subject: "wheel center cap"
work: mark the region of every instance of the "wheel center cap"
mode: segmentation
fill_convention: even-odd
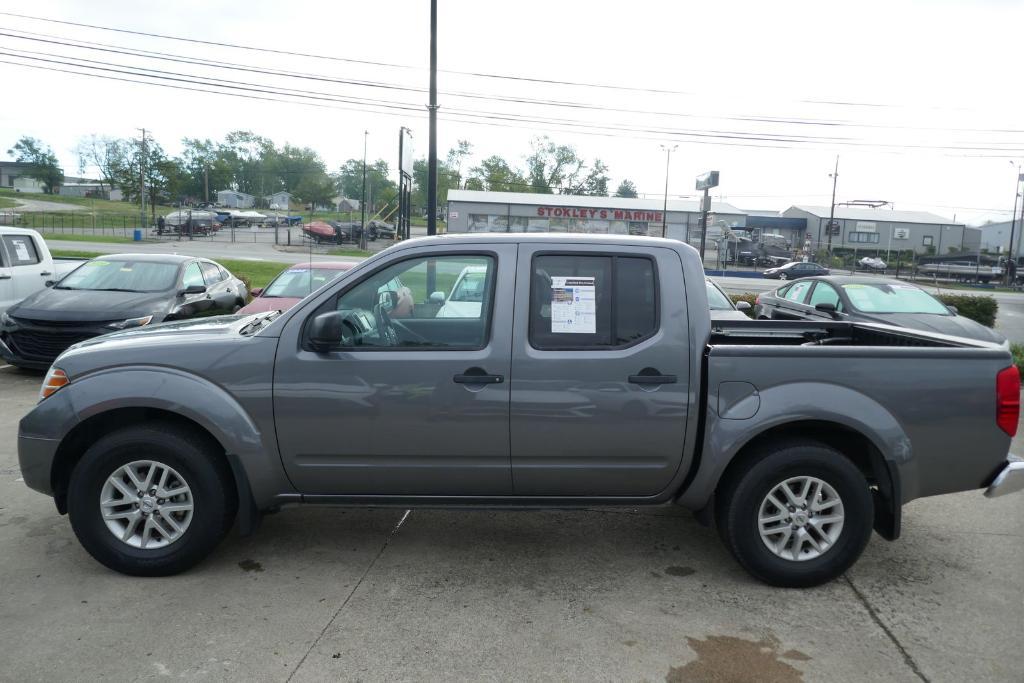
[[[157,506],[156,499],[148,495],[143,497],[140,506],[141,511],[147,513],[151,513]]]
[[[801,527],[807,524],[808,520],[808,514],[804,511],[798,511],[793,514],[793,520],[796,525]]]

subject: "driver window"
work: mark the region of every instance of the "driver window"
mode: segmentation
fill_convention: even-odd
[[[824,303],[832,304],[839,312],[841,309],[841,301],[837,292],[832,286],[824,282],[818,282],[813,291],[809,305],[813,307],[819,304]]]
[[[186,289],[191,286],[206,286],[199,264],[196,262],[192,262],[185,268],[183,276],[183,285]]]
[[[494,287],[494,259],[488,256],[465,255],[415,258],[396,263],[369,276],[337,298],[334,308],[343,317],[341,347],[472,348],[485,347]]]

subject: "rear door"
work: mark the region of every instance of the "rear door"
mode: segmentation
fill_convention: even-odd
[[[10,260],[6,253],[6,250],[2,240],[0,240],[0,312],[4,311],[17,302],[14,297],[13,269],[10,264]]]
[[[793,320],[803,319],[807,316],[808,308],[804,303],[814,281],[806,280],[800,280],[791,284],[778,301],[778,306],[773,312],[772,319]]]
[[[665,248],[624,247],[611,252],[601,245],[573,245],[572,250],[560,251],[549,244],[520,244],[512,355],[510,427],[512,474],[516,496],[631,496],[659,494],[669,483],[680,466],[690,402],[691,377],[685,285],[677,252]]]
[[[201,260],[200,265],[207,288],[207,293],[213,303],[212,309],[220,313],[231,313],[238,297],[233,292],[231,282],[223,277],[221,269],[214,263]]]
[[[9,234],[2,237],[7,256],[11,276],[12,294],[15,303],[24,299],[43,288],[44,284],[52,275],[51,269],[42,261],[39,248],[34,237],[26,234]]]

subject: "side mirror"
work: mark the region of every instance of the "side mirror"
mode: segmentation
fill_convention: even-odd
[[[55,285],[55,281],[51,280],[48,280],[44,282],[44,286],[48,288],[52,287]]]
[[[956,306],[952,305],[948,305],[947,308],[954,316],[959,314],[958,313],[958,309]]]
[[[747,311],[752,308],[751,304],[747,301],[740,301],[735,303],[737,311]]]
[[[257,298],[261,296],[265,288],[259,287],[251,290],[250,291],[251,296],[255,298]]]
[[[818,303],[815,307],[816,310],[822,312],[827,313],[834,318],[838,316],[837,310],[835,304],[829,303]]]
[[[318,352],[326,352],[339,345],[342,339],[344,314],[339,311],[328,311],[317,316],[311,321],[309,332],[309,338],[312,348]]]
[[[179,292],[179,296],[193,295],[198,294],[204,294],[207,290],[206,286],[202,285],[192,285]]]
[[[385,290],[378,293],[378,306],[385,312],[389,312],[395,309],[398,303],[398,293],[392,290]]]
[[[443,291],[436,291],[431,293],[429,297],[429,302],[432,304],[436,304],[440,305],[445,303],[446,297]]]

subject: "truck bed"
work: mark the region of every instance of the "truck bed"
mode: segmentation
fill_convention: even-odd
[[[778,346],[903,347],[949,348],[1001,348],[995,344],[938,334],[916,331],[905,328],[872,323],[785,321],[717,321],[713,323],[709,342],[711,346],[727,345]]]

